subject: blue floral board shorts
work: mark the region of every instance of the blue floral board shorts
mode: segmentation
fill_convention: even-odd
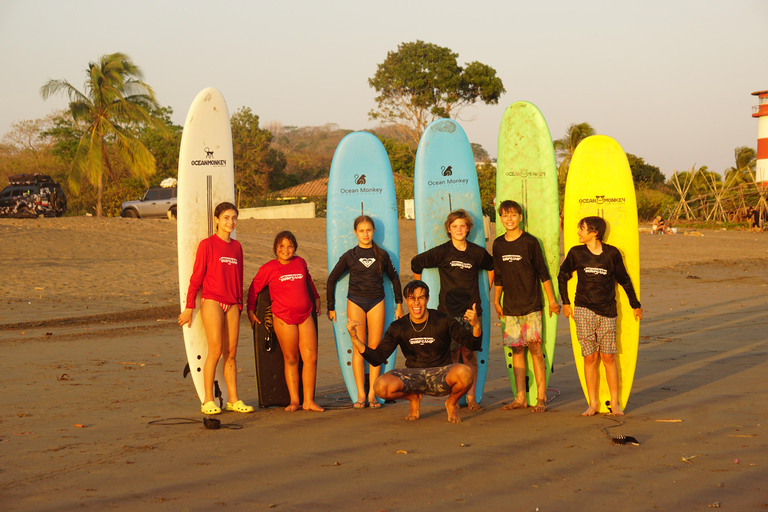
[[[503,336],[504,346],[509,347],[525,347],[532,343],[542,343],[542,315],[541,311],[535,311],[523,316],[504,316],[505,326]]]
[[[578,341],[581,347],[583,358],[596,352],[603,354],[613,354],[617,353],[616,335],[616,318],[605,317],[597,314],[587,308],[576,306],[574,308],[574,319],[576,327]]]

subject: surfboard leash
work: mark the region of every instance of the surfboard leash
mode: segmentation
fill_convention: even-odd
[[[614,445],[622,445],[629,444],[637,446],[641,445],[638,440],[631,436],[627,436],[620,434],[616,436],[612,436],[608,433],[608,429],[614,428],[623,425],[625,422],[607,414],[604,415],[602,415],[603,418],[611,420],[617,423],[617,425],[609,426],[601,428],[601,430],[607,438],[611,440]]]
[[[212,430],[224,428],[235,430],[243,429],[243,425],[237,424],[224,424],[219,420],[215,418],[204,417],[202,420],[187,418],[171,418],[149,421],[148,425],[168,426],[173,425],[193,424],[202,423],[206,429]]]

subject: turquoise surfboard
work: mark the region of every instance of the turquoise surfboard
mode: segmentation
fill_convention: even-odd
[[[328,268],[330,272],[344,253],[358,244],[353,228],[354,219],[363,214],[370,216],[375,224],[374,242],[387,251],[395,268],[399,271],[399,234],[396,195],[391,165],[385,148],[377,137],[367,132],[354,132],[344,137],[335,150],[330,171],[327,196],[327,236]],[[353,346],[346,328],[347,322],[346,306],[350,274],[346,273],[337,281],[335,290],[336,318],[333,327],[339,363],[346,387],[353,402],[358,400],[352,365]],[[393,289],[388,277],[384,273],[385,303],[386,307],[385,330],[395,318],[395,306]],[[382,367],[382,374],[395,368],[395,352]]]
[[[417,253],[421,253],[449,240],[444,225],[446,218],[451,211],[464,208],[470,216],[474,226],[467,240],[486,249],[480,194],[472,149],[465,133],[458,123],[450,119],[439,119],[428,125],[421,138],[416,155],[414,181],[414,204],[416,223]],[[490,340],[491,308],[489,298],[487,271],[481,271],[478,277],[482,308],[482,328],[483,334],[482,351],[477,353],[478,369],[476,392],[477,403],[481,401],[486,378]],[[422,279],[430,288],[430,308],[437,309],[440,286],[438,269],[424,269]]]
[[[505,200],[517,201],[523,207],[523,221],[521,228],[538,239],[545,259],[556,299],[559,299],[557,279],[560,259],[559,241],[560,237],[559,195],[556,163],[551,135],[544,117],[536,106],[528,102],[518,100],[507,108],[501,121],[498,142],[496,198],[497,207]],[[557,315],[549,316],[549,304],[542,286],[542,351],[544,355],[547,383],[552,372],[558,319]],[[526,352],[526,382],[528,405],[535,405],[538,397],[531,356]],[[504,351],[513,393],[517,393],[512,364],[512,350],[505,347]],[[497,217],[496,236],[504,235],[505,227]],[[502,318],[502,332],[505,323]]]

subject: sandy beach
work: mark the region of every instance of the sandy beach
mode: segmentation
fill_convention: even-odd
[[[640,236],[641,260],[640,296],[644,309],[637,372],[623,425],[602,417],[582,418],[586,403],[574,365],[567,323],[561,315],[547,414],[501,410],[512,398],[498,330],[495,326],[482,411],[461,410],[462,424],[448,424],[442,399],[426,398],[420,421],[406,422],[407,403],[388,404],[380,409],[352,410],[339,371],[331,327],[325,317],[320,319],[317,401],[328,411],[287,413],[280,408],[257,409],[254,414],[223,413],[218,418],[241,429],[205,430],[201,423],[157,425],[148,422],[173,418],[203,419],[192,383],[181,375],[186,362],[181,332],[175,321],[179,306],[175,221],[95,218],[0,220],[0,346],[3,395],[0,419],[0,505],[4,511],[125,510],[433,511],[448,510],[567,511],[574,510],[759,510],[768,508],[768,334],[768,233],[702,230],[699,235]],[[293,231],[322,296],[327,276],[325,219],[239,221],[237,233],[246,254],[246,283],[270,257],[274,233],[285,228]],[[252,334],[243,315],[238,356],[239,393],[246,403],[257,405]],[[407,283],[416,243],[413,221],[400,221],[401,280]],[[601,429],[608,427],[608,434],[635,436],[640,446],[615,446]]]

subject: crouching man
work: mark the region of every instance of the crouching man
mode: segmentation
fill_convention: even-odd
[[[472,327],[471,334],[451,316],[428,308],[429,288],[423,281],[415,280],[405,286],[403,293],[409,314],[391,323],[378,346],[374,350],[359,341],[356,330],[360,322],[349,321],[347,328],[356,350],[373,366],[380,366],[399,346],[406,361],[406,368],[393,370],[378,377],[374,383],[374,390],[377,396],[385,400],[407,399],[410,403],[410,412],[406,420],[419,420],[422,395],[439,396],[449,395],[445,405],[449,422],[460,423],[458,400],[469,390],[473,383],[472,369],[465,364],[452,364],[450,347],[452,339],[459,341],[461,345],[473,350],[481,344],[482,332],[475,305],[465,313],[464,317]]]

